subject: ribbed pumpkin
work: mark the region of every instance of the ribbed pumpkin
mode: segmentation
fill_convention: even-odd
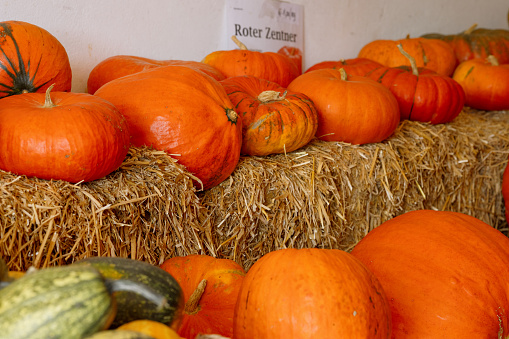
[[[302,72],[303,62],[303,57],[302,52],[299,48],[290,46],[282,46],[278,51],[278,53],[288,56],[297,66],[299,72],[299,76]]]
[[[50,92],[53,87],[49,87],[46,93],[28,93],[6,97],[0,100],[0,169],[17,174],[44,179],[64,180],[69,182],[90,181],[101,178],[117,169],[123,161],[130,147],[130,135],[126,120],[113,104],[101,98],[84,93]]]
[[[434,33],[423,35],[424,38],[439,39],[448,43],[454,51],[458,64],[467,60],[479,58],[485,58],[491,55],[495,56],[501,63],[509,63],[509,31],[501,29],[493,29],[477,28],[477,23],[464,32],[457,34],[446,35],[442,34]]]
[[[380,83],[389,89],[394,95],[398,102],[401,116],[401,120],[409,119],[407,120],[426,122],[433,124],[447,123],[455,119],[463,109],[465,101],[465,94],[461,85],[449,77],[441,75],[425,68],[418,68],[413,57],[404,51],[399,44],[401,51],[410,61],[411,67],[406,66],[392,67],[381,67],[368,72],[366,76]]]
[[[220,259],[207,255],[189,255],[180,257],[175,257],[165,260],[160,267],[172,275],[178,282],[183,290],[186,303],[180,328],[177,334],[188,339],[195,339],[198,334],[216,334],[228,337],[232,337],[234,308],[236,303],[239,290],[245,275],[244,269],[237,263],[230,259]]]
[[[160,66],[175,65],[191,67],[196,70],[202,71],[217,80],[221,80],[224,79],[224,75],[212,66],[196,61],[172,60],[156,60],[137,56],[123,55],[117,55],[108,58],[102,61],[93,68],[89,75],[87,83],[87,89],[88,93],[93,94],[103,85],[108,82],[117,78]]]
[[[373,60],[365,58],[353,58],[351,59],[342,59],[338,61],[323,61],[315,64],[305,71],[306,73],[314,70],[326,68],[338,69],[343,68],[348,75],[352,75],[363,76],[370,71],[383,66],[383,65]]]
[[[262,156],[277,153],[291,152],[305,145],[314,137],[318,123],[317,111],[314,105],[306,95],[290,91],[273,82],[251,76],[238,76],[219,81],[225,89],[237,113],[241,117],[243,133],[241,154]]]
[[[220,183],[232,173],[239,161],[242,135],[242,125],[225,91],[219,82],[204,73],[182,66],[162,66],[112,80],[101,87],[95,94],[113,103],[126,118],[131,132],[133,146],[147,145],[166,152],[178,159],[179,163],[201,180],[204,189],[210,188]],[[202,188],[198,182],[197,187]]]
[[[304,74],[295,79],[287,88],[292,91],[303,93],[312,100],[318,110],[318,125],[316,136],[324,141],[340,141],[355,144],[362,144],[380,142],[392,135],[401,120],[397,100],[387,88],[373,80],[362,76],[347,76],[343,68],[339,70],[332,69],[319,69]]]
[[[418,210],[405,213],[385,222],[367,234],[354,248],[351,253],[365,264],[378,278],[385,291],[391,307],[393,326],[393,338],[509,338],[509,239],[504,234],[478,219],[462,213],[426,210]]]
[[[300,74],[300,72],[294,61],[287,56],[281,53],[271,52],[261,52],[248,50],[246,46],[233,36],[235,42],[239,45],[239,49],[220,51],[216,51],[206,55],[202,62],[203,62],[217,69],[227,77],[249,75],[274,82],[285,88],[288,84]]]
[[[478,58],[465,61],[458,65],[453,75],[453,79],[459,83],[463,88],[465,92],[466,98],[465,102],[467,106],[477,109],[486,110],[504,110],[509,109],[509,64],[499,64],[497,60],[493,55],[486,58]]]
[[[390,310],[383,290],[376,278],[362,263],[350,254],[341,250],[329,249],[303,248],[305,249],[285,249],[269,252],[255,262],[248,271],[241,287],[235,311],[233,339],[269,339],[278,338],[282,339],[337,338],[390,338],[391,332]]]
[[[29,92],[45,92],[50,85],[55,84],[54,91],[70,91],[72,83],[72,73],[67,53],[65,49],[59,41],[45,29],[32,24],[20,21],[5,21],[0,23],[0,98],[12,95]]]
[[[437,39],[413,38],[407,38],[399,40],[374,40],[364,46],[359,52],[358,57],[367,58],[378,62],[387,67],[410,66],[409,60],[401,54],[397,46],[401,44],[404,50],[415,58],[417,67],[424,67],[446,76],[451,76],[457,64],[456,57],[452,48],[444,41]]]
[[[506,220],[509,224],[509,167],[507,164],[503,173],[502,186],[502,194],[504,201],[505,212]]]

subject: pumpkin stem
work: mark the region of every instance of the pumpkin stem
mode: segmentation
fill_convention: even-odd
[[[489,55],[487,58],[487,59],[493,67],[494,66],[499,66],[499,63],[497,58],[493,55]]]
[[[238,115],[235,110],[227,108],[226,111],[226,115],[228,120],[233,123],[236,124],[238,119]]]
[[[200,282],[189,298],[185,305],[184,312],[187,314],[193,314],[197,312],[197,307],[198,309],[199,302],[204,292],[206,287],[207,281],[208,280],[204,279],[200,281]]]
[[[404,50],[401,44],[398,44],[397,46],[401,53],[410,61],[412,72],[415,76],[418,76],[419,74],[415,59],[416,58],[414,58]]]
[[[280,101],[285,99],[287,92],[288,91],[284,91],[283,94],[279,93],[281,92],[268,90],[263,92],[258,95],[257,99],[263,103],[266,103],[270,101]]]
[[[51,108],[56,106],[52,101],[50,95],[50,93],[55,84],[53,84],[47,88],[45,96],[45,102],[43,106],[43,108]]]
[[[472,33],[478,25],[476,22],[475,24],[474,24],[469,28],[462,33],[467,35]]]
[[[105,284],[110,294],[120,291],[129,291],[140,295],[154,303],[160,309],[168,305],[167,299],[159,293],[148,286],[134,282],[129,280],[121,279],[105,279]]]
[[[346,81],[348,77],[346,71],[342,68],[340,68],[339,71],[341,75],[341,80]]]
[[[241,50],[248,50],[248,49],[245,44],[243,44],[234,34],[231,38],[239,48]]]

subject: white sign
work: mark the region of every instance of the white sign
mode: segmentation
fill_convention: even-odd
[[[284,47],[291,47],[296,48],[302,53],[304,44],[303,15],[303,6],[275,0],[263,0],[259,1],[247,0],[229,0],[226,2],[227,10],[227,30],[228,42],[225,49],[230,50],[238,48],[236,44],[229,37],[235,36],[250,50],[264,52],[277,52]]]

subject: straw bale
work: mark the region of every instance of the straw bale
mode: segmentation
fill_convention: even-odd
[[[383,222],[407,211],[419,209],[452,210],[472,215],[503,231],[507,231],[500,181],[509,155],[509,112],[481,112],[466,109],[451,123],[440,125],[403,121],[393,136],[383,142],[359,146],[343,143],[314,140],[306,146],[294,152],[263,157],[242,157],[234,173],[220,185],[206,191],[197,191],[193,185],[193,176],[167,154],[147,148],[132,148],[121,168],[105,178],[88,183],[72,184],[60,181],[49,181],[13,175],[0,170],[0,256],[4,258],[11,270],[26,270],[29,266],[42,267],[68,263],[91,255],[108,255],[134,258],[157,264],[172,256],[200,253],[236,260],[247,269],[266,252],[282,248],[295,247],[339,248],[348,251],[369,231]]]

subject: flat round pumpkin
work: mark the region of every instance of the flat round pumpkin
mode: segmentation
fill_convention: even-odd
[[[223,182],[233,171],[239,161],[242,135],[242,125],[224,89],[218,81],[203,73],[184,66],[161,66],[112,80],[101,87],[95,94],[113,103],[126,118],[132,137],[132,144],[138,147],[144,145],[165,151],[175,158],[202,182],[204,190]],[[196,183],[197,187],[201,188],[202,184]]]

